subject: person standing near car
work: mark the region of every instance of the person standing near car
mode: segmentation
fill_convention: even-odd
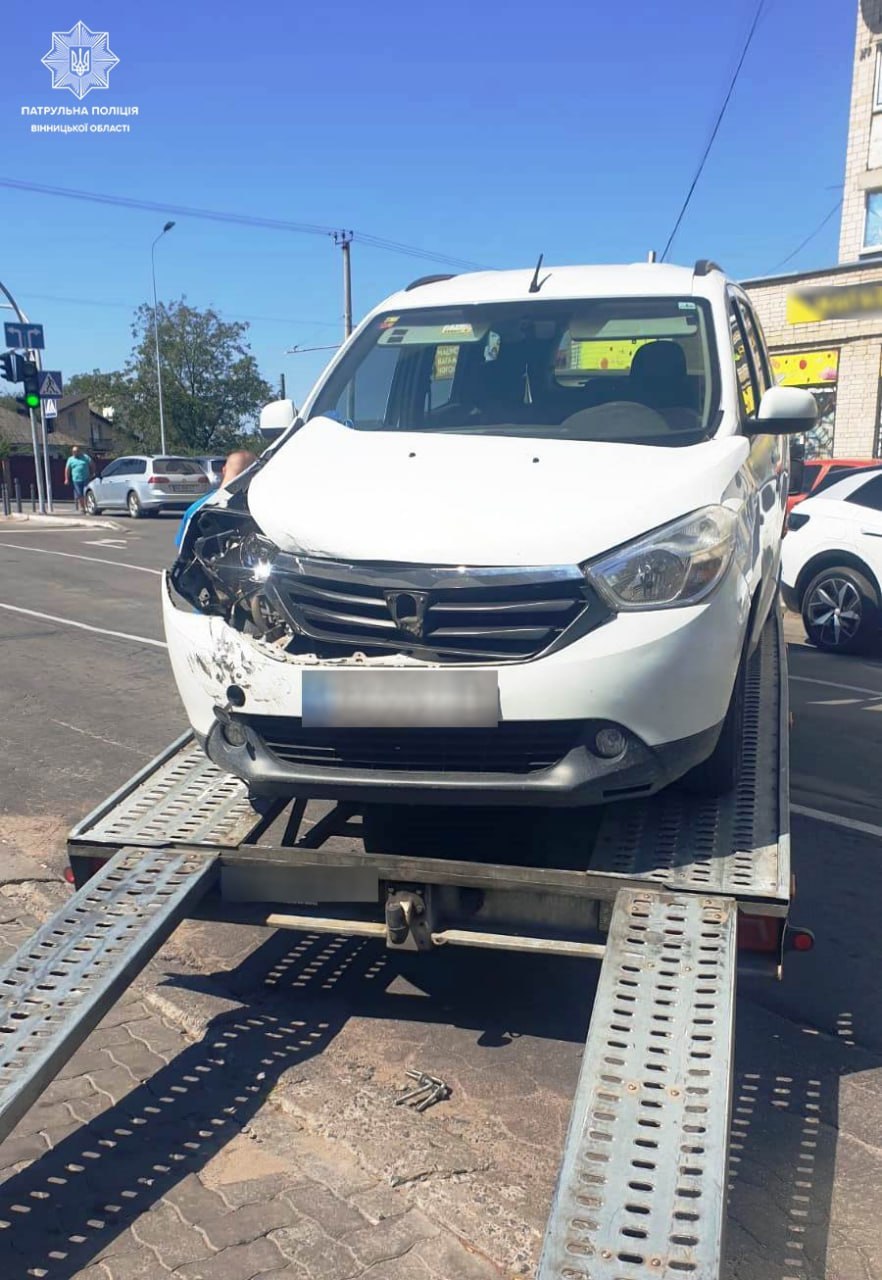
[[[73,486],[75,506],[78,511],[86,512],[84,498],[85,488],[92,474],[92,461],[90,456],[81,450],[80,445],[74,444],[65,466],[65,483],[69,483]]]
[[[223,487],[257,461],[256,455],[249,450],[237,450],[230,453],[225,462],[221,476],[219,488]],[[212,496],[218,491],[210,488],[205,494],[201,496],[187,508],[182,517],[175,539],[175,546],[180,548],[183,538],[184,532],[191,517]]]

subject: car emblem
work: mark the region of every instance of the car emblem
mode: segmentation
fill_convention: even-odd
[[[429,598],[428,592],[416,591],[391,591],[385,593],[386,603],[393,621],[399,630],[417,639],[423,639],[426,612]]]

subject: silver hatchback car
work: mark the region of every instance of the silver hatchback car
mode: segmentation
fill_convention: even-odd
[[[182,512],[195,500],[211,488],[211,482],[197,459],[169,456],[132,455],[116,459],[104,470],[101,476],[90,481],[85,491],[86,511],[92,515],[99,515],[103,510],[125,509],[132,518],[158,514],[162,510]]]

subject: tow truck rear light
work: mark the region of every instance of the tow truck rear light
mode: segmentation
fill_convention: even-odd
[[[785,945],[786,949],[802,952],[807,952],[813,949],[815,940],[813,933],[809,930],[802,928],[788,928],[785,937]]]
[[[784,921],[780,918],[772,916],[753,915],[739,911],[737,923],[737,942],[739,950],[771,954],[778,954],[781,949],[781,935]]]

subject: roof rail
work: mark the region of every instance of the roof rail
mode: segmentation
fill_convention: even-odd
[[[437,274],[424,276],[417,279],[412,282],[406,287],[405,291],[409,291],[430,284],[445,281],[455,277],[457,273],[449,273],[445,274]]]
[[[721,272],[724,270],[716,262],[706,259],[700,259],[695,262],[693,271],[695,275],[702,276],[706,275],[715,270]]]

